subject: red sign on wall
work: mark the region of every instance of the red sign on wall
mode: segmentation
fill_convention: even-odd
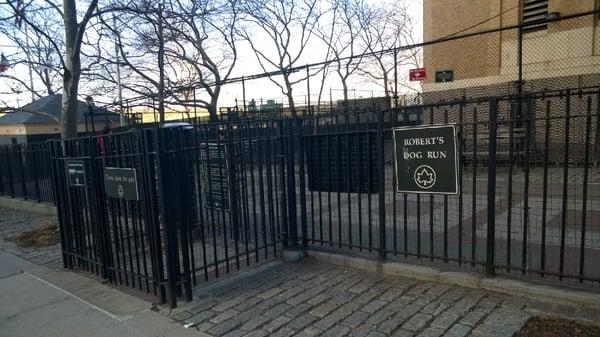
[[[409,80],[412,81],[421,81],[426,79],[426,69],[424,68],[417,68],[415,69],[410,69],[409,72]]]

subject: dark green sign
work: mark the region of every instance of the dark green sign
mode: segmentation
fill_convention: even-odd
[[[443,71],[436,71],[435,76],[435,81],[438,82],[452,82],[454,79],[454,74],[453,70],[445,70]]]
[[[70,186],[81,187],[86,187],[86,181],[85,166],[83,161],[79,160],[67,160],[66,163],[66,168],[68,177],[68,181]]]
[[[137,201],[139,198],[139,194],[137,181],[136,170],[132,168],[126,168],[106,167],[104,170],[104,183],[107,196],[113,198]]]
[[[458,177],[458,164],[456,132],[455,125],[431,125],[397,128],[393,129],[395,145],[395,156],[397,188],[397,192],[439,194],[459,194]]]

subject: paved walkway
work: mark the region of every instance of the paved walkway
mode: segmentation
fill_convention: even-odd
[[[322,264],[310,259],[294,265],[276,261],[194,290],[194,301],[172,310],[165,307],[156,308],[150,303],[82,275],[60,269],[54,257],[61,252],[58,245],[39,250],[19,248],[11,242],[0,240],[0,309],[0,336],[280,336],[461,336],[510,337],[534,314],[551,313],[600,323],[599,312],[575,307],[551,305],[496,293],[420,281]],[[0,237],[45,224],[44,217],[0,209]]]
[[[35,214],[37,213],[29,213],[0,207],[0,249],[4,249],[35,264],[43,265],[52,269],[62,269],[62,257],[60,244],[44,247],[32,247],[24,248],[10,241],[11,238],[20,233],[48,225],[58,225],[58,219],[54,216]]]
[[[23,337],[71,337],[88,336],[92,337],[129,336],[139,337],[146,336],[206,336],[197,331],[193,333],[179,324],[153,310],[152,304],[80,275],[66,271],[59,271],[36,265],[0,249],[0,314],[0,336]]]
[[[299,264],[276,263],[196,291],[195,301],[172,312],[171,317],[212,336],[383,336],[419,336],[423,337],[452,336],[510,337],[534,314],[540,311],[574,315],[580,318],[598,319],[597,313],[571,308],[534,303],[523,298],[507,296],[502,294],[425,282],[321,264],[309,259]]]

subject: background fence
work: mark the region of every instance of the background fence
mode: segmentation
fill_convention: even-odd
[[[40,202],[54,202],[54,194],[52,182],[52,176],[50,168],[50,158],[49,143],[45,142],[20,144],[4,146],[0,146],[0,195],[15,198],[22,198],[26,200],[34,200]]]

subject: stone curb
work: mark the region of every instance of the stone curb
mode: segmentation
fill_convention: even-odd
[[[50,203],[33,201],[7,197],[0,197],[0,207],[27,212],[31,212],[46,215],[52,215],[57,216],[57,210],[56,206]]]
[[[442,283],[503,293],[515,296],[521,296],[540,301],[555,304],[577,305],[600,310],[600,294],[577,290],[562,288],[555,286],[534,283],[520,280],[516,280],[501,276],[489,276],[473,273],[454,271],[443,271],[437,268],[428,266],[421,266],[404,263],[388,261],[384,262],[372,259],[311,250],[307,250],[306,255],[322,262],[369,271],[422,280]]]

